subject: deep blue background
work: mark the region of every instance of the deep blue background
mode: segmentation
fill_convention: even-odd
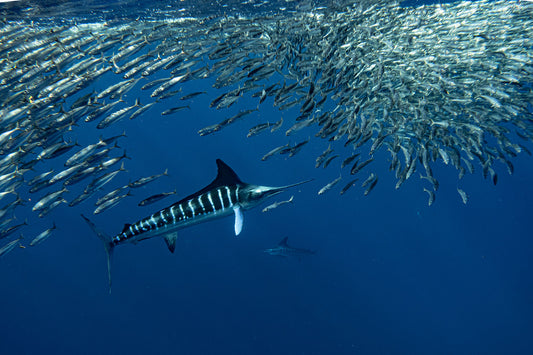
[[[375,190],[367,197],[359,185],[340,197],[338,191],[351,176],[343,170],[344,181],[335,189],[318,197],[317,190],[340,174],[340,158],[325,169],[314,169],[314,160],[329,144],[314,137],[315,128],[309,128],[287,138],[283,132],[291,126],[287,122],[279,131],[246,139],[247,130],[257,123],[295,117],[298,110],[281,112],[268,99],[256,113],[212,136],[198,137],[197,130],[257,105],[258,100],[244,96],[236,106],[222,112],[207,108],[210,101],[222,92],[211,88],[212,81],[185,83],[183,93],[201,90],[210,92],[191,101],[192,110],[161,117],[160,111],[183,103],[170,99],[133,121],[117,123],[103,132],[106,137],[126,130],[128,137],[119,143],[133,159],[125,162],[129,173],[118,176],[107,190],[126,184],[128,180],[169,170],[170,176],[136,191],[119,206],[92,218],[97,225],[111,234],[121,231],[123,223],[133,222],[208,184],[216,174],[215,158],[222,158],[247,182],[277,186],[315,177],[314,181],[279,197],[284,200],[294,194],[294,205],[285,205],[265,214],[260,208],[246,212],[243,233],[234,238],[232,217],[181,230],[175,255],[171,255],[160,238],[116,248],[113,293],[108,295],[103,246],[79,217],[79,213],[92,214],[94,198],[75,208],[62,206],[42,220],[18,210],[17,219],[29,218],[30,226],[23,230],[27,242],[55,221],[59,230],[39,247],[17,249],[0,260],[0,354],[86,354],[105,353],[126,354],[169,353],[192,354],[333,354],[356,353],[467,354],[530,354],[533,344],[533,283],[532,278],[533,242],[531,226],[533,168],[530,157],[524,154],[513,160],[515,175],[509,176],[504,165],[496,163],[499,180],[497,187],[481,176],[480,169],[458,182],[456,169],[438,162],[433,169],[441,185],[433,207],[427,207],[427,195],[421,188],[427,184],[416,174],[396,191],[396,178],[388,171],[389,155],[382,148],[375,160],[361,175],[362,181],[371,170],[380,177]],[[261,251],[275,245],[286,235],[293,246],[318,250],[318,254],[301,260],[275,258]],[[284,143],[300,141],[311,135],[312,140],[296,157],[277,156],[265,162],[259,160],[269,150]],[[95,142],[101,133],[93,123],[80,126],[69,135],[83,146]],[[178,196],[148,207],[137,207],[137,203],[149,195],[177,188]],[[147,104],[146,92],[132,90],[125,99],[130,105],[138,95]],[[111,74],[97,84],[97,91],[116,81]],[[457,192],[458,185],[471,196],[465,207]],[[340,144],[334,146],[343,158],[352,153]],[[72,200],[82,186],[66,195]],[[59,168],[61,160],[50,164]]]

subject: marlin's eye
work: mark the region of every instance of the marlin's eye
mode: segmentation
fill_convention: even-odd
[[[264,197],[265,193],[265,192],[260,189],[255,189],[251,191],[251,197],[255,199],[260,199]]]

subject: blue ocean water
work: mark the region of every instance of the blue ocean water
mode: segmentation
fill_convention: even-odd
[[[246,138],[249,127],[262,122],[273,122],[299,113],[297,108],[281,112],[268,99],[257,112],[214,135],[199,137],[197,130],[220,121],[242,110],[257,107],[257,98],[243,97],[228,110],[209,109],[209,103],[221,92],[212,88],[213,79],[184,83],[181,92],[208,91],[190,102],[191,109],[163,117],[160,112],[177,104],[171,99],[136,119],[111,126],[103,132],[106,137],[126,132],[127,137],[118,142],[132,159],[125,162],[128,173],[117,176],[111,183],[116,188],[138,177],[157,174],[167,169],[170,175],[134,191],[124,202],[100,215],[93,216],[94,198],[76,207],[61,206],[42,219],[17,211],[17,219],[31,224],[22,230],[27,242],[54,222],[59,226],[52,237],[36,248],[18,248],[0,260],[0,354],[353,354],[529,354],[533,346],[533,262],[533,242],[531,226],[533,168],[530,157],[523,153],[513,160],[515,174],[507,175],[505,164],[496,165],[499,178],[497,186],[482,177],[480,169],[459,181],[455,168],[437,162],[433,169],[441,184],[433,206],[427,207],[427,195],[418,179],[409,179],[396,191],[394,174],[388,170],[390,156],[383,150],[377,153],[371,169],[380,177],[376,188],[366,197],[359,185],[340,197],[337,190],[319,196],[316,191],[341,173],[337,167],[314,169],[314,160],[330,143],[315,139],[294,157],[278,156],[263,162],[260,158],[272,148],[286,143],[285,129]],[[245,212],[243,233],[234,237],[232,216],[179,231],[176,253],[171,255],[160,238],[118,247],[114,253],[112,294],[108,293],[105,255],[101,244],[80,217],[80,213],[92,216],[92,220],[110,235],[121,231],[123,224],[134,222],[207,185],[216,175],[215,158],[222,158],[246,182],[278,187],[313,177],[314,181],[282,194],[279,200],[294,196],[294,205],[284,205],[265,214],[258,208]],[[317,250],[316,256],[283,259],[267,255],[262,250],[273,247],[286,235],[293,246]],[[68,136],[83,146],[96,142],[102,132],[91,123],[75,128]],[[177,189],[177,196],[146,207],[138,207],[137,202],[153,194]],[[132,90],[125,99],[149,102],[148,93]],[[289,138],[294,144],[315,133],[304,129]],[[110,76],[88,89],[102,90],[114,82]],[[456,187],[465,190],[470,196],[467,206],[462,203]],[[74,198],[83,188],[74,186],[68,196]],[[62,161],[50,165],[60,170]]]

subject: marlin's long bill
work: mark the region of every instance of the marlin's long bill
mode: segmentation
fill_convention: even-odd
[[[234,225],[235,235],[239,235],[243,227],[243,210],[250,209],[260,204],[270,197],[279,194],[285,190],[312,181],[308,180],[281,187],[269,187],[244,183],[232,169],[221,160],[217,159],[218,172],[216,178],[208,185],[202,189],[163,209],[132,224],[125,224],[122,232],[112,237],[107,236],[96,228],[94,224],[89,219],[81,215],[95,233],[103,242],[107,255],[109,284],[111,288],[111,260],[114,248],[119,244],[128,243],[136,243],[142,240],[160,236],[164,238],[169,250],[174,253],[177,237],[177,230],[190,226],[233,214],[236,216]]]
[[[270,197],[285,191],[286,189],[301,185],[312,181],[315,179],[309,179],[304,181],[303,181],[293,184],[280,187],[273,187],[269,188],[270,190],[269,194],[270,193],[269,197]]]

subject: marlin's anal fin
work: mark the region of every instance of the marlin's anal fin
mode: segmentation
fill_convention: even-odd
[[[241,208],[238,206],[237,206],[233,208],[235,215],[235,226],[234,224],[235,234],[236,236],[239,235],[242,230],[243,224],[243,214]]]
[[[177,233],[178,232],[173,232],[175,233],[170,233],[164,236],[164,239],[168,248],[171,253],[174,253],[176,247]]]

